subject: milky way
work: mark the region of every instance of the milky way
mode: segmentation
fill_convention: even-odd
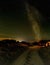
[[[41,40],[41,37],[40,26],[38,22],[40,21],[40,16],[39,18],[40,15],[38,11],[34,8],[33,8],[29,5],[27,4],[29,3],[26,3],[26,7],[27,15],[29,21],[32,27],[33,32],[34,32],[33,36],[34,36],[35,41]]]

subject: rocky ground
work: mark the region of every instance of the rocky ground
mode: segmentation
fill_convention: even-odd
[[[50,65],[50,46],[42,48],[38,51],[39,53],[39,54],[43,61],[45,65]]]
[[[11,48],[10,47],[8,48],[3,48],[5,47],[1,48],[0,46],[0,65],[9,65],[22,54],[26,49],[27,48],[17,46],[17,47],[12,48],[14,47]]]
[[[27,47],[14,45],[15,46],[9,45],[11,46],[7,45],[6,47],[7,42],[6,44],[3,44],[2,47],[0,43],[0,65],[11,65],[14,61],[18,59],[19,56],[23,54],[23,52],[24,52],[29,49]],[[39,48],[37,51],[38,54],[42,60],[45,65],[50,65],[50,46],[46,47],[40,47],[42,48],[36,47]],[[34,52],[35,51],[37,50],[33,48]],[[27,57],[29,55],[28,53]],[[33,45],[33,47],[34,47],[34,46]],[[31,55],[31,54],[30,53],[30,55]],[[20,61],[19,60],[19,62],[20,62]]]

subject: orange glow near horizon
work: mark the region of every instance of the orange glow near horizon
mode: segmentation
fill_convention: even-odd
[[[50,41],[46,43],[46,47],[47,46],[49,45],[50,47]]]
[[[15,40],[21,42],[26,40],[23,38],[0,38],[0,40],[4,40],[7,39],[11,40]]]
[[[14,39],[12,38],[0,38],[0,40],[10,39]]]

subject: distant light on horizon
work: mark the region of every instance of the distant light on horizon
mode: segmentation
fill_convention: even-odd
[[[16,41],[22,42],[23,41],[27,41],[25,39],[21,37],[22,38],[18,37],[20,38],[15,38]]]

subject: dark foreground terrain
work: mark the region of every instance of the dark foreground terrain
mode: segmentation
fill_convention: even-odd
[[[0,41],[0,65],[28,65],[28,62],[30,61],[29,65],[35,65],[35,60],[37,59],[38,60],[40,59],[38,57],[40,57],[41,60],[42,60],[43,64],[39,64],[39,65],[50,65],[50,46],[47,46],[47,47],[45,46],[45,47],[42,47],[37,50],[37,49],[36,50],[34,48],[32,50],[28,49],[28,46],[30,46],[30,44],[27,44],[28,43],[22,42],[23,44],[26,44],[26,45],[20,45],[21,42],[17,42],[12,40],[10,41],[10,40],[3,40],[3,41]],[[24,62],[24,64],[17,64],[17,61],[19,60],[19,62],[18,63],[20,63],[20,62],[22,59],[20,58],[20,56],[22,57],[21,55],[23,54],[24,52],[26,52],[27,50],[29,50],[26,56],[27,56],[26,59],[23,61]],[[36,45],[36,44],[39,45],[37,43],[33,45]],[[35,59],[33,55],[35,55]],[[31,58],[31,56],[34,58]],[[32,59],[34,60],[32,61]],[[40,61],[38,61],[39,63]],[[32,62],[34,63],[32,64]],[[35,52],[35,51],[37,51]],[[36,54],[37,53],[37,55]],[[28,60],[30,60],[28,61]],[[14,61],[16,61],[14,62]],[[38,65],[38,63],[37,64]],[[32,51],[33,50],[33,51]],[[24,56],[24,55],[23,55]],[[18,58],[19,58],[19,59]],[[31,58],[31,59],[30,59]],[[21,59],[21,60],[20,59]]]
[[[50,65],[50,46],[42,48],[39,50],[39,54],[43,61],[45,65]]]

